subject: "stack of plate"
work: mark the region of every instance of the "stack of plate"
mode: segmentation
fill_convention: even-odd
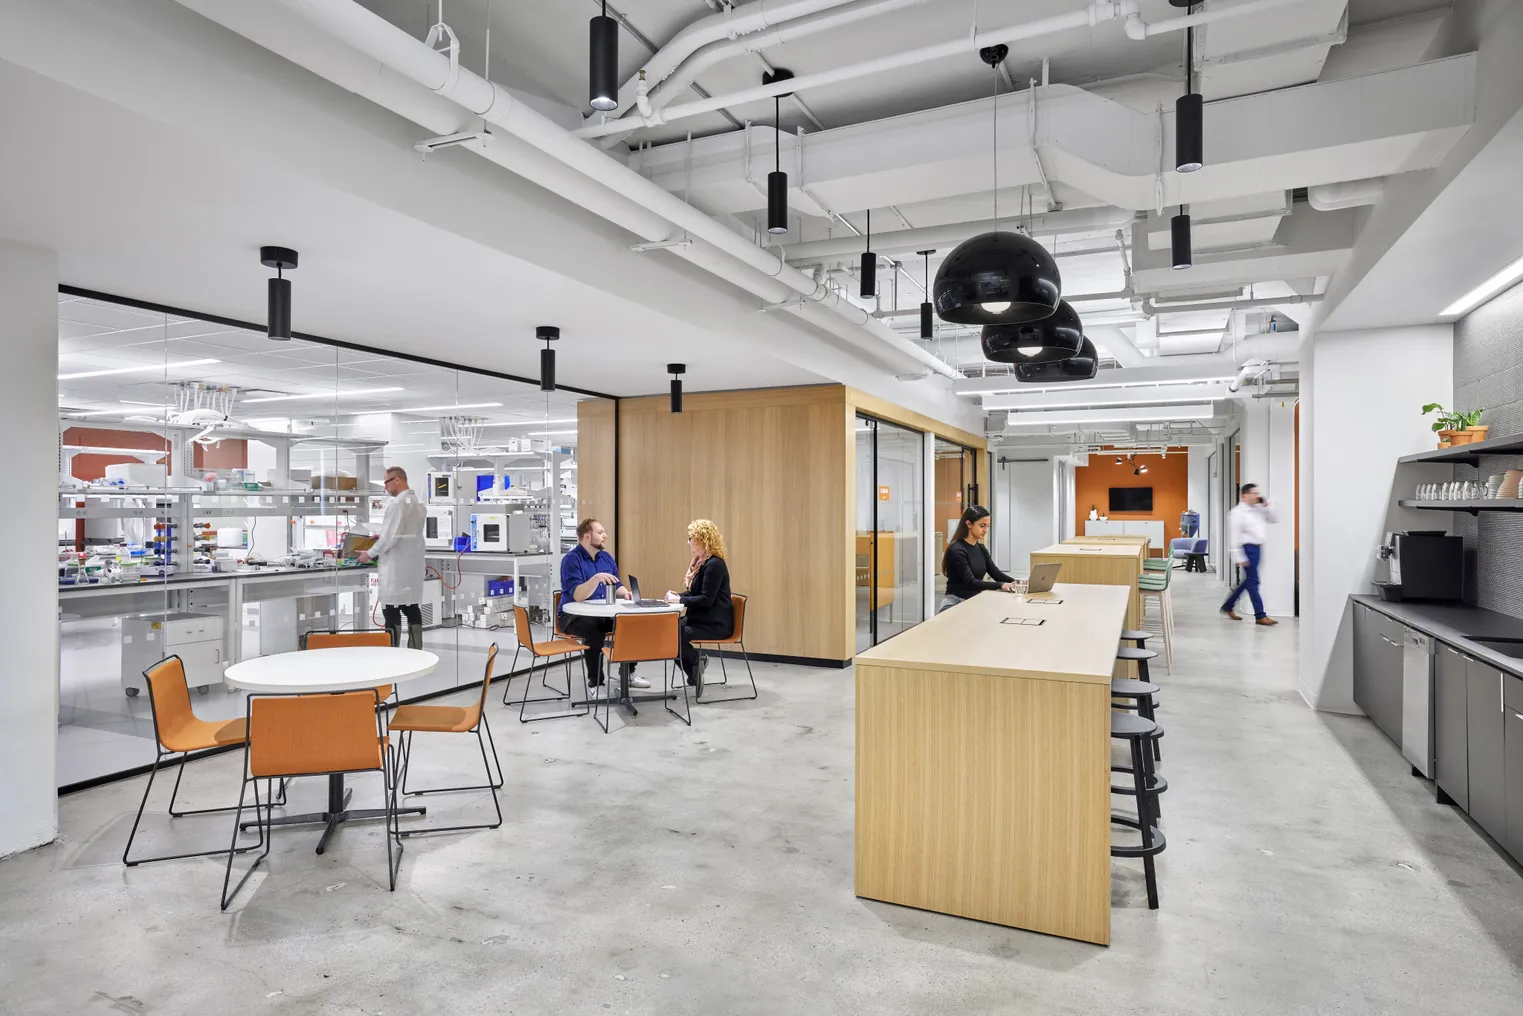
[[[1499,497],[1499,492],[1505,481],[1505,474],[1494,474],[1487,478],[1486,487],[1486,497],[1490,499]]]
[[[1523,481],[1523,470],[1517,469],[1507,470],[1498,492],[1498,497],[1504,499],[1514,499],[1519,497],[1519,489],[1520,481]]]

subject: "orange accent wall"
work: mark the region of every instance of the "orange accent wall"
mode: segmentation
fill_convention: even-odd
[[[1136,463],[1148,465],[1148,473],[1133,476],[1133,466],[1124,460],[1122,465],[1114,464],[1115,453],[1100,452],[1090,454],[1089,465],[1075,468],[1075,491],[1076,533],[1083,534],[1085,521],[1092,505],[1102,514],[1116,520],[1158,520],[1163,522],[1166,540],[1179,538],[1179,515],[1188,508],[1188,454],[1185,448],[1171,449],[1169,455],[1136,455]],[[1153,487],[1153,510],[1149,512],[1108,512],[1110,487]],[[1155,554],[1168,555],[1167,546],[1152,549]]]

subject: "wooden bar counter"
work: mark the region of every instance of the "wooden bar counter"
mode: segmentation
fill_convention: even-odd
[[[1101,944],[1110,943],[1110,680],[1129,599],[1121,586],[1059,583],[1048,595],[985,592],[856,657],[856,792],[855,891],[858,896]]]
[[[1137,629],[1141,621],[1141,603],[1138,581],[1146,554],[1145,544],[1109,540],[1104,542],[1056,544],[1031,553],[1031,567],[1049,562],[1062,565],[1058,577],[1064,583],[1093,584],[1125,586],[1130,590],[1125,624],[1128,629]]]
[[[1061,541],[1065,544],[1096,544],[1117,543],[1141,546],[1144,550],[1144,557],[1151,556],[1151,541],[1148,536],[1140,535],[1080,535]]]

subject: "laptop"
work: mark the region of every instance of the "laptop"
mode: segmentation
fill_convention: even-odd
[[[1028,578],[1027,593],[1042,593],[1049,592],[1053,587],[1061,567],[1061,563],[1046,563],[1034,565]]]
[[[633,599],[624,602],[626,606],[649,608],[670,606],[664,599],[650,599],[642,598],[639,582],[637,576],[629,575],[629,586]]]

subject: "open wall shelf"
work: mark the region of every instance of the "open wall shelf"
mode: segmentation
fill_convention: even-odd
[[[1403,456],[1397,461],[1402,464],[1415,463],[1440,463],[1478,465],[1481,457],[1485,455],[1523,454],[1523,434],[1496,437],[1485,441]]]
[[[1437,500],[1398,500],[1399,507],[1425,510],[1456,511],[1465,511],[1473,515],[1482,511],[1523,512],[1523,498],[1511,499],[1493,498],[1489,499]]]

